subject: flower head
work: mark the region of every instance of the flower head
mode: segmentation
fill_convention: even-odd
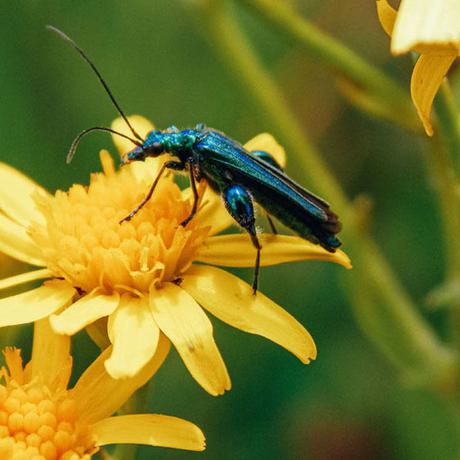
[[[155,177],[164,158],[132,163],[116,171],[108,152],[101,152],[103,172],[92,175],[89,186],[74,185],[68,192],[58,192],[53,196],[5,164],[0,169],[0,185],[5,178],[6,187],[0,186],[0,240],[4,242],[3,251],[26,262],[46,268],[0,281],[0,288],[51,277],[42,287],[0,301],[0,326],[29,322],[49,316],[53,329],[58,333],[71,335],[86,327],[95,339],[108,337],[112,347],[104,366],[113,378],[133,377],[153,357],[164,335],[173,343],[192,375],[209,393],[217,395],[230,388],[230,378],[213,337],[212,325],[204,309],[237,328],[266,337],[286,348],[306,363],[317,356],[315,345],[307,330],[284,310],[261,293],[254,297],[249,285],[223,270],[196,262],[238,267],[253,266],[256,252],[246,234],[215,235],[233,223],[219,198],[201,183],[199,188],[200,202],[198,213],[184,228],[179,225],[190,212],[192,195],[189,189],[181,191],[169,174],[160,180],[152,198],[131,222],[118,223],[142,200]],[[261,266],[306,259],[315,259],[335,262],[349,267],[349,260],[343,252],[330,253],[319,246],[293,236],[261,235],[262,250]],[[252,140],[247,148],[268,150],[278,156],[278,162],[284,164],[284,151],[267,133]],[[144,135],[153,127],[142,117],[132,117],[137,131]],[[124,140],[114,139],[122,155],[132,147]],[[118,132],[126,128],[114,125]]]
[[[460,3],[455,0],[402,0],[398,12],[389,5],[387,0],[377,0],[377,10],[381,24],[387,34],[391,36],[391,50],[393,54],[401,54],[410,51],[417,51],[420,55],[413,71],[411,82],[411,93],[414,104],[423,123],[427,135],[433,135],[433,129],[430,119],[431,108],[435,96],[444,78],[460,51]]]
[[[151,377],[166,356],[169,346],[167,340],[162,340],[155,355],[135,377],[118,382],[107,374],[103,366],[105,352],[85,371],[72,389],[67,388],[72,368],[69,337],[55,334],[50,328],[48,320],[40,320],[35,325],[34,343],[31,361],[23,368],[20,350],[11,347],[4,351],[6,366],[0,370],[2,381],[0,385],[0,459],[7,460],[87,460],[105,444],[132,443],[196,450],[204,450],[204,437],[199,428],[187,421],[162,415],[146,414],[111,416],[131,395]],[[110,392],[110,398],[105,397]]]

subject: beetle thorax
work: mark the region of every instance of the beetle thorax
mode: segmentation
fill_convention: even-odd
[[[197,133],[193,130],[184,130],[177,133],[163,133],[163,140],[164,146],[166,151],[179,156],[182,153],[190,151],[190,150],[196,142],[197,138]]]

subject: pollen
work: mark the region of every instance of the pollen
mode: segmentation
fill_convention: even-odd
[[[103,293],[130,292],[142,295],[166,281],[172,281],[178,278],[190,267],[197,249],[208,234],[209,227],[199,226],[199,219],[193,219],[184,227],[180,225],[190,214],[192,207],[191,199],[185,197],[171,175],[166,175],[159,181],[151,199],[131,220],[120,223],[146,196],[158,170],[155,162],[136,162],[115,171],[113,161],[105,150],[101,154],[103,172],[92,174],[89,186],[73,185],[68,192],[58,191],[53,197],[36,197],[37,204],[45,217],[46,223],[33,225],[29,230],[31,237],[41,248],[48,267],[55,277],[64,279],[83,292],[90,292],[96,289]]]
[[[79,420],[76,402],[68,396],[68,392],[64,388],[54,392],[40,382],[38,378],[26,384],[20,384],[24,373],[15,371],[10,364],[21,359],[17,349],[8,349],[4,352],[9,368],[9,374],[3,367],[2,374],[6,383],[0,385],[0,459],[11,460],[71,460],[88,459],[95,449],[89,426]]]

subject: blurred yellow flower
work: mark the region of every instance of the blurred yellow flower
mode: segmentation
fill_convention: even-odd
[[[103,364],[110,351],[106,350],[90,365],[71,389],[67,388],[72,369],[72,358],[70,354],[70,337],[53,333],[47,319],[35,322],[35,329],[31,361],[24,367],[19,349],[9,348],[4,351],[6,366],[0,370],[0,422],[0,460],[87,460],[104,445],[126,443],[178,448],[199,451],[204,450],[204,437],[200,429],[192,423],[173,417],[154,414],[143,414],[110,416],[125,403],[134,392],[148,381],[165,359],[170,343],[165,339],[161,340],[155,354],[136,376],[119,381],[108,375]]]
[[[181,191],[170,174],[161,179],[152,198],[132,221],[118,224],[143,198],[164,159],[148,159],[144,162],[134,162],[116,171],[108,152],[101,151],[103,173],[92,174],[89,186],[75,185],[67,192],[59,191],[53,196],[17,171],[5,165],[0,166],[0,237],[3,251],[16,258],[44,268],[0,281],[0,289],[38,279],[53,278],[42,286],[18,295],[0,300],[0,326],[26,323],[50,316],[51,325],[57,333],[71,335],[88,326],[91,334],[108,337],[114,346],[104,366],[113,378],[133,377],[151,359],[163,334],[173,343],[193,377],[211,394],[218,395],[230,388],[230,378],[214,339],[212,325],[203,308],[234,327],[266,337],[295,354],[305,364],[316,357],[316,347],[308,331],[282,308],[261,293],[254,297],[249,285],[233,275],[214,267],[194,264],[198,262],[237,267],[254,266],[255,251],[246,234],[215,236],[233,222],[218,197],[200,183],[201,204],[197,216],[184,228],[178,224],[189,215],[191,208],[191,193],[189,189]],[[341,251],[331,254],[321,247],[294,236],[261,235],[262,249],[261,266],[306,259],[326,260],[350,267],[349,258]],[[251,141],[250,149],[263,148],[276,153],[280,162],[284,163],[283,149],[267,134],[262,134]],[[132,121],[142,136],[154,127],[142,117],[133,117]],[[117,146],[123,154],[131,147],[116,138]]]
[[[444,78],[460,51],[460,2],[456,0],[402,0],[398,12],[389,5],[387,0],[377,0],[377,9],[380,21],[386,33],[391,36],[391,50],[393,54],[401,54],[410,51],[417,51],[420,55],[412,73],[411,86],[411,93],[414,104],[423,123],[427,135],[433,135],[433,129],[430,119],[431,108],[435,96]]]

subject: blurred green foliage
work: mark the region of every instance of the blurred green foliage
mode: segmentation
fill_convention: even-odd
[[[449,459],[455,443],[449,405],[428,393],[404,386],[356,326],[339,281],[348,275],[339,267],[313,262],[262,269],[261,289],[290,312],[313,334],[319,348],[318,360],[306,367],[285,351],[259,337],[247,335],[214,320],[216,337],[233,379],[233,390],[221,398],[210,398],[192,379],[174,351],[155,379],[148,409],[189,419],[199,425],[207,435],[208,450],[201,454],[141,447],[141,459],[313,459],[397,459]],[[66,166],[63,159],[74,136],[83,128],[108,124],[117,115],[97,81],[72,49],[43,28],[48,23],[59,27],[75,38],[95,61],[126,112],[146,115],[161,129],[172,123],[182,127],[204,122],[243,142],[264,129],[264,116],[253,109],[234,76],[224,66],[210,40],[199,31],[201,25],[188,12],[193,0],[76,1],[31,1],[3,2],[0,32],[0,137],[2,144],[0,159],[22,170],[49,189],[67,188],[74,182],[87,182],[90,171],[100,170],[97,152],[102,148],[114,150],[107,135],[95,135],[84,140],[72,166]],[[372,232],[422,310],[429,290],[441,281],[443,262],[439,223],[432,190],[425,175],[425,154],[417,138],[384,121],[373,119],[350,106],[336,89],[334,76],[251,14],[239,8],[234,12],[248,31],[268,70],[274,75],[305,128],[351,196],[365,194],[373,198]],[[354,0],[347,2],[299,2],[300,10],[318,25],[388,71],[408,87],[410,60],[390,58],[387,40],[377,22],[373,2]],[[97,352],[84,333],[74,338],[75,361],[80,372]],[[442,334],[443,312],[426,312]],[[290,173],[302,182],[302,172],[297,170]],[[31,339],[28,331],[22,341],[26,348]],[[250,270],[237,272],[250,280]]]

